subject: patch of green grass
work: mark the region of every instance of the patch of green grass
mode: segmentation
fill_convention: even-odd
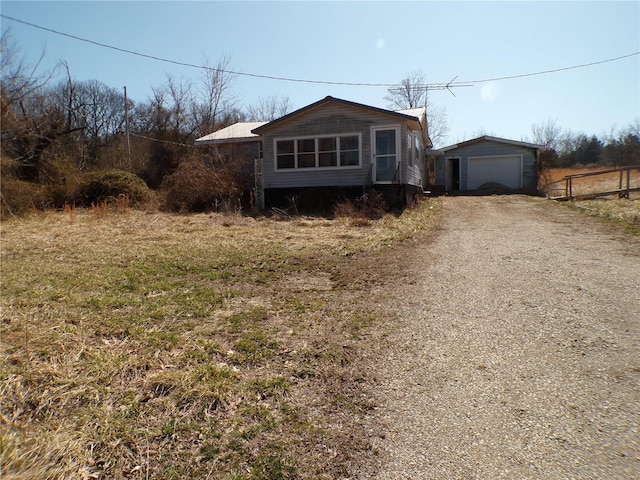
[[[273,357],[276,353],[280,346],[277,342],[271,339],[264,333],[258,330],[254,330],[243,333],[241,338],[234,343],[234,349],[237,354],[233,358],[236,363],[241,364],[247,363],[252,364],[258,364]]]
[[[268,314],[266,310],[258,307],[247,311],[244,311],[230,315],[225,320],[228,325],[229,332],[236,334],[239,334],[246,331],[252,331],[258,329],[262,324],[268,320]]]
[[[246,480],[274,480],[295,479],[297,476],[296,462],[287,453],[286,446],[279,443],[269,443],[262,449],[251,463],[249,467],[250,473],[246,476]]]
[[[270,378],[253,380],[249,385],[249,389],[256,394],[263,400],[268,398],[279,397],[287,394],[290,388],[290,383],[284,376],[277,376]]]

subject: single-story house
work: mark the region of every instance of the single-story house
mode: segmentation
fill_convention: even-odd
[[[533,192],[537,190],[538,180],[538,154],[544,150],[544,146],[540,145],[489,136],[484,136],[432,151],[436,156],[434,164],[434,181],[432,187],[433,191],[442,191],[446,192],[488,190],[501,188],[511,191]]]
[[[426,150],[432,146],[429,139],[424,108],[399,111],[391,111],[328,96],[323,99],[270,122],[259,124],[247,132],[247,124],[237,124],[197,140],[195,145],[216,145],[221,151],[235,145],[259,144],[255,155],[255,194],[259,206],[280,206],[286,201],[312,189],[337,195],[360,195],[371,188],[381,189],[391,203],[409,203],[415,194],[422,192],[427,183]]]

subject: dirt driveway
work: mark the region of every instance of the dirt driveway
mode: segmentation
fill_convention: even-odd
[[[377,408],[371,435],[381,463],[374,473],[363,473],[359,478],[392,479],[530,479],[551,478],[620,479],[640,478],[640,242],[613,231],[611,226],[542,200],[517,197],[458,197],[445,199],[445,223],[433,243],[414,249],[414,282],[398,289],[391,301],[401,320],[384,342],[382,359],[372,373],[376,380],[373,395]]]

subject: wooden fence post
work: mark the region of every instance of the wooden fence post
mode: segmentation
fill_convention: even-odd
[[[569,186],[569,200],[573,201],[572,186],[572,178],[570,175],[568,184]]]
[[[627,174],[626,191],[626,198],[629,199],[630,199],[630,180],[631,168],[629,168],[626,170]]]

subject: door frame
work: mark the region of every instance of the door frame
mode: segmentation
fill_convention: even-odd
[[[395,130],[395,153],[396,161],[395,170],[397,173],[401,160],[401,140],[400,136],[401,132],[401,127],[397,124],[392,125],[379,125],[371,127],[371,150],[372,172],[372,182],[375,184],[390,184],[394,183],[393,179],[389,181],[377,181],[376,162],[377,158],[376,151],[376,131]],[[383,156],[389,156],[388,154]]]
[[[445,162],[446,160],[445,170],[446,174],[445,187],[445,191],[461,191],[461,157],[446,157]],[[457,178],[455,178],[456,174],[457,172]]]

